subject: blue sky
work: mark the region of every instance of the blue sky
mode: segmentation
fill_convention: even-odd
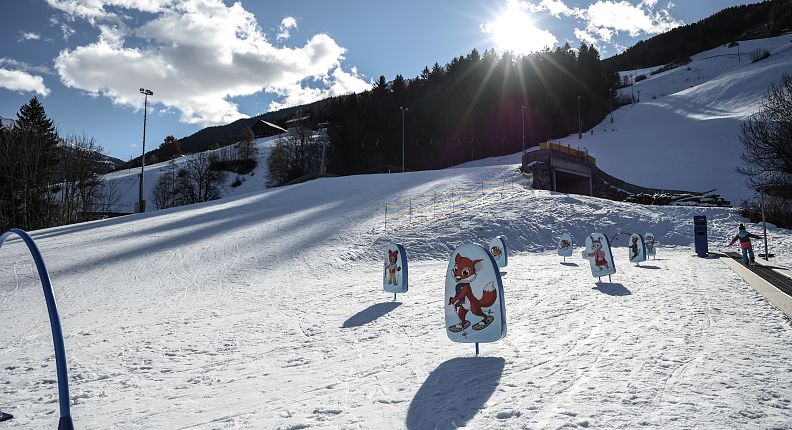
[[[14,119],[19,107],[36,94],[63,135],[80,134],[95,138],[109,154],[124,159],[141,153],[143,96],[138,93],[141,86],[154,91],[149,111],[147,150],[157,146],[168,135],[184,137],[200,129],[279,108],[364,89],[380,75],[414,77],[426,64],[444,63],[475,48],[527,52],[568,42],[575,47],[583,41],[595,44],[606,58],[637,42],[674,27],[702,19],[723,8],[752,1],[726,0],[585,0],[510,0],[478,1],[450,0],[381,2],[376,0],[300,0],[278,1],[166,0],[0,0],[0,116]]]

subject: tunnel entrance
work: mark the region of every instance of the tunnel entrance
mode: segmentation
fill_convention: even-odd
[[[553,172],[554,186],[554,190],[558,192],[592,196],[591,181],[590,176],[586,176],[558,169],[554,169]]]

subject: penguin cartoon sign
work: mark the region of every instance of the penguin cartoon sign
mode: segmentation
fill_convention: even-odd
[[[653,233],[645,233],[645,240],[646,254],[648,258],[650,256],[654,258],[656,255],[656,246],[655,246],[657,242]]]
[[[503,286],[498,265],[493,256],[481,246],[473,244],[462,244],[451,255],[446,274],[445,287],[445,321],[447,335],[451,341],[465,343],[494,342],[506,336],[506,321]]]
[[[604,276],[608,276],[616,273],[616,269],[614,263],[609,241],[607,237],[601,233],[593,233],[586,238],[585,243],[586,249],[582,252],[582,257],[589,260],[591,267],[592,276],[598,278]]]
[[[502,268],[508,266],[508,255],[505,237],[503,236],[496,236],[490,243],[490,254],[494,257],[498,267]]]
[[[401,244],[390,243],[386,246],[385,253],[385,258],[383,276],[383,285],[384,291],[392,293],[406,293],[408,290],[408,268],[406,252],[404,248]]]
[[[647,252],[643,236],[634,232],[630,237],[628,247],[628,254],[630,262],[638,264],[643,261],[646,261],[647,257],[646,258]]]
[[[573,254],[573,241],[571,236],[568,232],[561,235],[558,243],[557,252],[558,256],[567,257],[571,257]]]

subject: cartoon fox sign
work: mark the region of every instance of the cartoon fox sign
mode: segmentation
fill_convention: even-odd
[[[568,233],[564,233],[560,238],[558,243],[557,252],[558,256],[567,257],[571,257],[573,253],[573,241],[571,235]]]
[[[508,263],[508,255],[505,237],[503,236],[496,236],[490,243],[490,253],[494,258],[499,268],[507,267]]]
[[[389,243],[385,249],[385,257],[383,279],[383,287],[386,292],[395,293],[406,293],[408,290],[408,268],[406,251],[401,244]]]
[[[463,244],[451,254],[445,281],[445,319],[447,335],[452,341],[464,343],[493,342],[506,336],[506,323],[503,286],[498,265],[493,256],[481,246],[473,244]]]
[[[590,261],[592,276],[597,278],[614,274],[616,273],[616,269],[614,263],[609,241],[607,237],[601,233],[592,233],[585,240],[586,249],[582,252],[582,257]]]
[[[634,232],[630,237],[628,245],[628,254],[630,262],[636,263],[637,264],[647,259],[646,255],[647,252],[643,236]]]

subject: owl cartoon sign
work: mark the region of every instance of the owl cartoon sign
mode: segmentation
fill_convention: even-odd
[[[630,262],[638,264],[643,261],[646,261],[647,257],[647,252],[644,239],[640,234],[634,233],[630,236],[628,247],[628,254]]]
[[[401,244],[389,243],[385,249],[385,255],[383,277],[383,287],[384,291],[394,293],[394,299],[396,293],[406,293],[408,290],[408,267],[406,251]]]
[[[565,233],[560,237],[557,248],[557,252],[558,256],[564,257],[564,262],[566,257],[571,257],[573,254],[573,241],[571,236],[569,233]]]
[[[506,322],[503,286],[498,265],[493,256],[481,246],[473,244],[463,244],[451,254],[445,281],[445,321],[447,334],[451,341],[465,343],[494,342],[506,336]]]
[[[646,252],[647,258],[650,256],[654,258],[656,255],[656,246],[657,242],[653,233],[646,233],[644,237],[645,241]]]
[[[508,255],[505,237],[503,236],[496,236],[490,243],[490,253],[494,258],[499,268],[507,267],[508,263]]]
[[[616,270],[608,238],[603,233],[592,233],[586,238],[585,243],[586,249],[582,252],[582,257],[589,260],[593,277],[599,278],[603,276],[609,276],[616,273]]]

